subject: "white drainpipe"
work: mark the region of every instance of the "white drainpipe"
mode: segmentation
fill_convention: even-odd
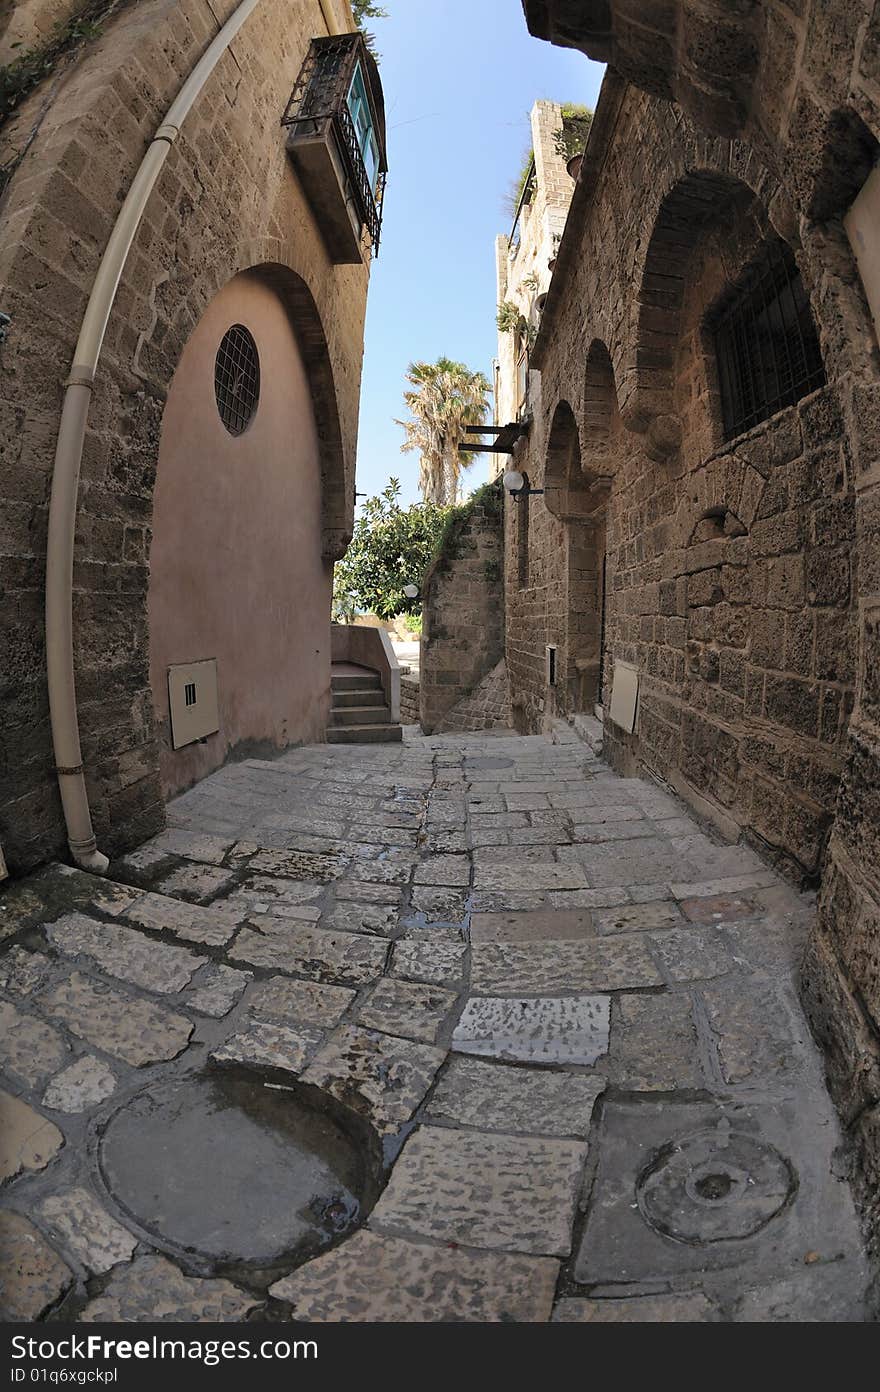
[[[55,760],[70,849],[76,864],[99,875],[106,872],[110,860],[97,849],[83,772],[74,677],[72,602],[74,543],[80,466],[93,384],[111,310],[127,259],[151,193],[182,124],[217,65],[260,0],[243,0],[201,57],[156,132],[125,199],[101,261],[84,316],[65,393],[56,450],[49,513],[46,578],[46,631],[48,688]]]

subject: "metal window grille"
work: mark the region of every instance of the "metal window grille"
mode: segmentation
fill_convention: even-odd
[[[362,50],[363,41],[358,33],[321,40],[313,40],[280,123],[286,128],[312,130],[325,121],[331,121],[351,180],[355,190],[362,220],[366,226],[376,255],[380,241],[386,173],[383,158],[372,188],[347,102],[348,84],[356,54]]]
[[[214,378],[215,394],[218,410],[225,427],[233,435],[241,435],[250,423],[256,411],[260,393],[260,364],[256,344],[250,332],[243,325],[237,324],[231,327],[223,337],[216,356]]]
[[[733,439],[825,383],[821,351],[808,300],[792,251],[783,241],[776,239],[767,243],[760,261],[752,265],[715,312],[712,324],[721,395],[725,439]]]

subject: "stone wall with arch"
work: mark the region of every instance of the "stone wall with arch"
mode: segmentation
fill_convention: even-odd
[[[214,297],[236,276],[255,268],[283,299],[310,384],[321,469],[321,553],[324,567],[341,554],[351,532],[360,377],[369,265],[333,266],[287,156],[280,120],[311,40],[328,32],[318,0],[294,6],[263,0],[219,63],[172,148],[146,209],[114,303],[95,385],[81,473],[74,583],[75,656],[84,766],[100,846],[114,854],[160,827],[164,814],[148,657],[147,600],[154,486],[164,403],[185,347]],[[88,294],[119,207],[154,132],[186,76],[235,7],[234,0],[207,6],[199,0],[145,0],[122,8],[60,77],[36,89],[0,133],[0,163],[14,170],[0,206],[0,304],[13,317],[1,354],[0,429],[3,516],[0,573],[7,598],[2,617],[4,729],[0,735],[0,838],[13,871],[65,852],[65,834],[53,771],[42,626],[47,506],[62,394]],[[331,10],[350,26],[346,0],[333,0]],[[291,742],[307,733],[289,729]]]
[[[587,459],[586,420],[576,396],[586,342],[596,336],[609,346],[625,433],[609,501],[609,653],[638,663],[642,701],[634,738],[606,726],[607,750],[619,767],[651,770],[696,800],[730,834],[742,834],[796,877],[820,886],[818,920],[801,974],[804,994],[850,1134],[865,1193],[876,1181],[880,1142],[880,727],[873,676],[880,660],[880,353],[843,219],[880,154],[880,7],[871,0],[807,0],[797,8],[771,1],[741,8],[701,4],[698,28],[690,0],[650,9],[637,33],[657,28],[656,42],[636,44],[629,0],[578,6],[566,0],[524,0],[532,31],[615,63],[606,78],[533,356],[542,386],[527,457],[534,474],[546,448],[547,420],[560,397],[573,402]],[[751,429],[725,442],[707,311],[772,237],[784,241],[796,261],[818,335],[825,382]],[[529,703],[536,714],[546,701],[535,670]],[[743,62],[720,63],[741,45]]]

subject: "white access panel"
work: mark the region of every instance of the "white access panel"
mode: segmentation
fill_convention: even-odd
[[[614,665],[611,700],[609,713],[611,721],[629,733],[633,733],[636,721],[639,687],[639,672],[635,665],[617,660]]]
[[[843,223],[855,255],[866,297],[872,313],[877,334],[880,339],[880,166],[876,166],[869,176],[844,218]]]
[[[168,686],[172,739],[172,747],[176,749],[217,732],[219,728],[217,677],[217,664],[215,658],[194,663],[173,665],[168,670]]]

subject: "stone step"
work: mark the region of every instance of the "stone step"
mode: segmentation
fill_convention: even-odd
[[[357,743],[402,742],[402,726],[398,724],[363,724],[365,725],[328,727],[326,734],[327,742],[332,744]]]
[[[334,709],[347,707],[368,706],[374,705],[377,701],[384,702],[384,693],[380,686],[372,688],[361,687],[350,690],[332,690],[332,703]]]
[[[334,727],[374,724],[385,724],[391,721],[391,710],[386,704],[375,704],[354,707],[332,708],[330,725]]]
[[[374,690],[381,689],[381,679],[378,673],[371,673],[366,670],[362,673],[348,674],[331,674],[331,690],[336,691],[348,691],[364,689]]]

